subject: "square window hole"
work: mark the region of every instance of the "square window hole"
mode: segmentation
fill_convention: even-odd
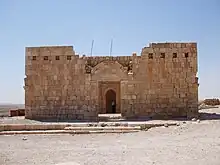
[[[44,60],[48,60],[48,56],[44,56]]]
[[[149,59],[153,59],[153,53],[149,53],[148,56]]]
[[[71,56],[67,56],[67,60],[71,60]]]
[[[165,58],[165,53],[161,53],[160,58]]]
[[[177,58],[177,53],[173,53],[173,58]]]
[[[185,53],[185,58],[188,58],[189,56],[189,54],[187,53]]]
[[[56,60],[60,60],[60,56],[56,56],[55,58]]]
[[[34,56],[33,55],[32,60],[36,60],[36,56]]]

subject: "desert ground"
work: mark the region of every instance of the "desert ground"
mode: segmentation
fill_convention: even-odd
[[[11,109],[24,108],[24,105],[22,104],[0,104],[0,117],[4,117],[8,116],[10,108]]]
[[[220,165],[220,108],[216,108],[210,109],[201,110],[201,121],[181,121],[179,126],[162,127],[154,128],[136,133],[122,134],[101,134],[79,135],[28,135],[0,136],[0,164],[3,165],[94,165],[92,164],[101,165],[146,165],[150,164],[157,165],[193,165],[197,164],[202,165]]]

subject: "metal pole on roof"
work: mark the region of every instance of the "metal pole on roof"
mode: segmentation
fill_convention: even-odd
[[[93,50],[94,40],[92,40],[91,51],[91,55],[92,57]]]
[[[112,54],[112,52],[113,40],[111,39],[110,52],[110,57]]]

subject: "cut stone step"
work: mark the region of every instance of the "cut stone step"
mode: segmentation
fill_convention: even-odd
[[[107,126],[103,127],[65,127],[64,130],[140,130],[141,128],[140,126],[128,127],[119,126],[115,127],[110,126]]]
[[[110,133],[133,133],[141,131],[139,130],[92,130],[94,131],[88,130],[49,130],[41,131],[43,130],[38,130],[36,131],[4,131],[0,132],[0,135],[9,135],[26,134],[93,134]]]

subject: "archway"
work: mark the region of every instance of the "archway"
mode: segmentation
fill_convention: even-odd
[[[105,96],[106,102],[106,113],[116,113],[116,92],[113,90],[111,89],[107,91]]]

